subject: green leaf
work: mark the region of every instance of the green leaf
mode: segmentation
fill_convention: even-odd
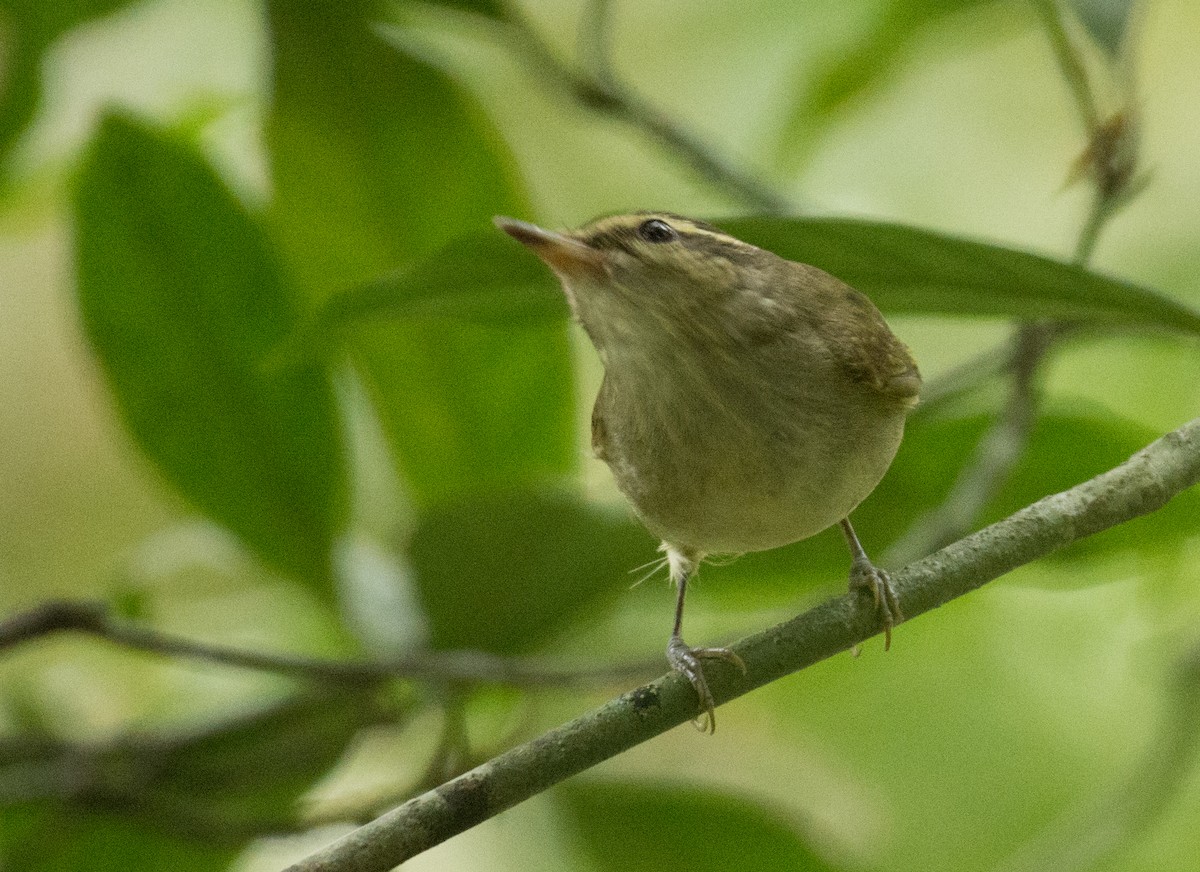
[[[759,217],[718,221],[725,231],[786,258],[819,266],[867,294],[886,312],[1021,318],[1057,318],[1200,334],[1200,312],[1154,291],[1040,255],[897,224],[852,219]],[[352,321],[384,317],[423,318],[433,314],[484,323],[558,321],[565,312],[557,283],[526,249],[491,232],[458,240],[444,251],[395,276],[335,295],[317,321],[328,335]]]
[[[563,293],[541,261],[514,247],[512,239],[499,233],[489,232],[454,240],[432,256],[415,263],[411,268],[332,296],[320,312],[312,331],[317,340],[347,324],[374,319],[450,319],[500,327],[564,321],[570,314]]]
[[[42,802],[4,809],[0,819],[0,867],[45,872],[69,870],[166,869],[196,872],[227,869],[243,845],[260,833],[296,821],[300,797],[334,766],[360,728],[380,720],[384,712],[369,692],[339,691],[292,698],[241,718],[199,728],[191,735],[135,735],[97,747],[91,755],[79,760],[76,749],[64,749],[58,765],[87,778],[87,794],[78,804]],[[52,781],[57,773],[52,767],[44,777]]]
[[[1120,55],[1128,25],[1132,6],[1132,0],[1068,0],[1080,20],[1096,43],[1111,56],[1116,57]]]
[[[128,119],[110,115],[103,122],[80,175],[74,203],[79,300],[86,332],[107,374],[123,419],[139,444],[187,499],[230,529],[266,561],[312,584],[324,597],[330,597],[329,550],[344,518],[340,434],[330,384],[315,364],[273,371],[262,365],[267,356],[297,326],[296,308],[262,231],[194,150]]]
[[[877,91],[886,84],[911,42],[924,31],[951,15],[968,11],[992,2],[992,0],[886,0],[853,41],[838,48],[836,54],[828,55],[812,81],[807,70],[797,85],[798,94],[784,120],[780,145],[781,157],[794,162],[797,156],[803,154],[829,122],[848,107]]]
[[[444,649],[473,649],[505,654],[530,652],[582,615],[603,596],[629,587],[629,571],[654,557],[654,541],[634,522],[597,511],[566,496],[513,492],[435,508],[422,519],[410,543],[409,557],[429,622],[433,647]]]
[[[42,91],[41,73],[45,52],[61,34],[93,18],[110,13],[129,4],[126,0],[0,0],[0,167],[4,166],[8,152],[36,113],[41,101]]]
[[[1062,491],[1113,468],[1162,435],[1141,424],[1119,418],[1104,410],[1089,410],[1081,413],[1048,415],[1038,422],[1031,436],[1028,456],[1000,491],[984,515],[981,525],[994,522],[1048,494]],[[1200,489],[1192,488],[1180,494],[1155,513],[1136,519],[1084,540],[1056,553],[1049,559],[1069,561],[1106,554],[1125,548],[1146,554],[1161,549],[1177,548],[1196,534],[1196,519],[1200,517]]]
[[[705,789],[644,784],[583,782],[560,785],[553,793],[596,869],[616,872],[658,872],[675,869],[691,872],[730,872],[735,869],[759,872],[832,872],[840,867],[823,860],[809,847],[799,826],[778,812],[748,800]]]
[[[240,853],[240,847],[226,844],[207,844],[202,840],[180,835],[168,835],[142,821],[124,818],[115,813],[99,811],[65,811],[56,809],[47,811],[25,838],[0,857],[0,868],[30,872],[97,872],[101,870],[171,870],[175,872],[225,872]]]
[[[505,11],[501,0],[428,0],[433,5],[462,10],[501,19],[505,17]]]
[[[334,690],[295,697],[242,718],[199,731],[193,739],[163,739],[156,748],[154,740],[147,740],[139,751],[154,764],[156,779],[143,790],[148,811],[156,804],[190,806],[215,820],[241,822],[252,829],[255,821],[280,822],[294,818],[298,799],[342,757],[348,744],[361,728],[383,719],[383,709],[370,691]]]
[[[747,218],[723,222],[723,227],[734,235],[786,258],[814,264],[871,296],[886,311],[928,314],[1001,316],[1019,318],[1062,318],[1200,333],[1200,312],[1155,292],[1118,279],[1098,275],[1080,267],[1035,254],[897,224],[846,219]]]
[[[274,94],[267,134],[276,195],[271,215],[291,266],[315,301],[324,301],[336,290],[398,274],[474,229],[489,228],[494,213],[523,209],[512,157],[473,100],[437,69],[413,57],[375,32],[375,4],[274,0],[268,5],[275,57]],[[413,498],[424,505],[478,489],[502,489],[564,476],[576,467],[570,349],[564,320],[517,333],[495,327],[515,324],[501,308],[488,329],[438,317],[356,334],[348,347],[375,401],[395,462]],[[396,305],[424,305],[419,296],[427,282],[448,283],[460,268],[454,259],[462,253],[469,284],[486,275],[489,264],[451,246],[444,261],[430,263],[433,278],[390,284]],[[514,260],[514,275],[531,268]],[[424,314],[438,314],[436,297]],[[377,286],[364,294],[378,299]]]

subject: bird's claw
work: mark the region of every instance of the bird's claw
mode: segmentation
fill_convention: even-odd
[[[888,573],[868,561],[854,563],[851,569],[849,586],[851,591],[870,591],[875,608],[880,613],[885,637],[885,651],[890,648],[893,627],[904,620],[899,604],[898,594]]]
[[[715,702],[705,677],[701,659],[721,659],[734,665],[745,675],[747,671],[744,661],[733,650],[726,648],[690,648],[679,635],[671,637],[667,650],[667,659],[673,669],[683,674],[691,683],[697,694],[702,712],[700,716],[693,720],[693,724],[703,732],[715,733]]]

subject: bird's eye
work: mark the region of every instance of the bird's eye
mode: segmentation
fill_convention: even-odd
[[[667,223],[659,219],[651,219],[642,223],[637,230],[639,236],[645,241],[652,243],[663,243],[675,240],[678,232]]]

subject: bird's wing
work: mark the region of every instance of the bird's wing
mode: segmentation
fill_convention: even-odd
[[[608,380],[606,375],[602,381],[593,409],[591,419],[591,442],[594,455],[601,460],[606,460],[607,434],[604,415],[608,404]]]
[[[879,311],[867,296],[829,275],[830,281],[823,281],[817,284],[829,298],[819,309],[824,316],[821,331],[827,337],[831,352],[853,380],[886,397],[908,405],[916,405],[921,384],[921,377],[916,363],[908,349],[892,332]],[[827,316],[832,311],[839,313],[836,320]]]

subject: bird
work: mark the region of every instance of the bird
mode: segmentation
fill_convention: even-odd
[[[917,404],[922,380],[915,360],[868,297],[818,267],[789,260],[731,236],[711,224],[669,212],[641,211],[599,218],[577,229],[557,231],[499,215],[494,223],[544,261],[559,279],[573,316],[592,342],[605,369],[591,419],[593,452],[610,467],[615,482],[644,526],[659,539],[676,593],[675,624],[667,646],[668,664],[687,678],[698,696],[697,727],[715,731],[715,702],[704,673],[704,660],[722,659],[746,671],[740,656],[726,647],[690,647],[682,637],[686,588],[706,555],[763,551],[799,541],[838,524],[850,549],[850,590],[869,594],[879,615],[888,649],[894,626],[903,620],[896,589],[887,573],[871,563],[848,517],[884,477],[901,444],[906,415]]]

